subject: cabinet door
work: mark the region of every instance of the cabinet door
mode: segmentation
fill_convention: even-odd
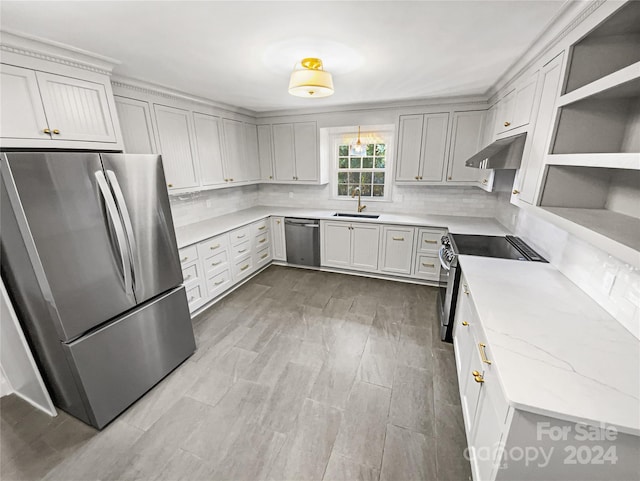
[[[243,143],[245,138],[244,130],[244,126],[242,122],[228,119],[223,119],[223,128],[226,168],[227,176],[230,182],[238,182],[243,180],[246,175],[245,172],[244,147]]]
[[[274,163],[276,180],[283,181],[289,181],[294,180],[295,176],[294,163],[294,131],[293,124],[276,124],[272,126],[274,150]]]
[[[347,268],[350,266],[351,227],[348,223],[343,222],[321,222],[322,236],[321,240],[322,264],[324,266]]]
[[[529,124],[533,107],[538,77],[538,70],[524,84],[520,85],[516,91],[512,124],[509,128],[517,128]]]
[[[124,97],[114,96],[115,103],[122,132],[124,143],[126,153],[139,154],[152,154],[157,153],[154,138],[149,103]]]
[[[241,180],[250,181],[256,181],[260,179],[260,170],[258,148],[258,137],[257,126],[254,124],[244,123],[245,143],[244,170]]]
[[[198,186],[198,180],[195,167],[190,118],[188,111],[158,104],[154,104],[160,151],[162,156],[166,179],[169,189],[177,189]]]
[[[484,121],[485,111],[470,111],[468,112],[454,112],[453,117],[453,129],[449,159],[448,176],[446,180],[456,182],[478,182],[483,174],[479,169],[466,167],[465,163],[469,158],[480,150]]]
[[[55,135],[51,137],[55,140],[89,141],[98,142],[117,142],[112,120],[112,114],[109,109],[106,90],[103,84],[41,72],[36,72],[36,76],[49,127]]]
[[[497,105],[496,126],[496,135],[512,129],[515,98],[516,93],[515,88],[499,101]]]
[[[483,137],[481,145],[482,149],[487,146],[493,142],[495,138],[495,129],[497,109],[496,105],[493,105],[488,111],[487,109],[486,115],[483,132]]]
[[[383,229],[383,246],[381,252],[381,270],[387,272],[401,274],[410,274],[413,250],[414,228],[392,227],[385,226]]]
[[[424,115],[406,115],[400,117],[399,132],[398,155],[396,173],[396,181],[418,181],[419,179],[421,153],[422,151],[422,140]]]
[[[27,69],[1,64],[0,69],[0,137],[5,138],[36,139],[50,140],[51,136],[43,131],[49,128],[40,96],[35,71]]]
[[[480,385],[477,406],[477,412],[475,418],[477,421],[473,431],[472,438],[470,443],[472,450],[471,463],[474,464],[476,477],[481,480],[490,479],[500,451],[497,448],[500,442],[504,425],[504,413],[499,417],[494,406],[490,391],[487,383],[497,383],[495,376],[490,376],[484,375],[484,384]],[[488,457],[484,454],[489,452],[492,453],[493,457]]]
[[[442,113],[440,114],[429,114],[424,116],[424,122],[422,156],[419,173],[419,180],[439,182],[443,180],[445,161],[447,133],[449,118],[449,113]]]
[[[374,271],[378,270],[379,241],[380,231],[380,226],[364,224],[352,224],[351,233],[352,231],[351,242],[351,261],[350,266],[355,269]]]
[[[194,120],[195,142],[199,162],[202,186],[211,186],[224,184],[226,179],[224,169],[220,131],[221,127],[221,122],[220,118],[205,114],[193,113]]]
[[[258,143],[258,153],[260,168],[260,178],[264,181],[269,181],[273,179],[272,148],[272,142],[271,125],[260,125],[257,127]]]
[[[295,165],[295,174],[296,180],[305,181],[318,181],[318,162],[317,127],[316,122],[300,122],[294,124],[294,143]]]
[[[274,260],[286,261],[286,249],[285,236],[284,217],[271,217],[272,226],[271,227],[272,236],[273,252],[273,256]]]
[[[537,115],[531,141],[529,153],[525,152],[521,169],[520,191],[520,199],[534,205],[536,200],[535,194],[543,164],[550,135],[555,103],[558,96],[560,85],[560,78],[564,56],[563,52],[542,68],[542,88]]]

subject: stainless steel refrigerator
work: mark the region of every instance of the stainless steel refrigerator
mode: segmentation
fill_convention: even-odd
[[[61,409],[98,428],[102,428],[193,353],[195,342],[183,282],[161,158],[156,155],[138,155],[101,153],[22,152],[0,154],[0,208],[1,270],[3,279],[55,404]]]

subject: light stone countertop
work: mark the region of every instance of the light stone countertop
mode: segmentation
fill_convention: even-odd
[[[614,426],[621,432],[640,436],[640,341],[585,293],[550,264],[479,257],[461,255],[459,261],[471,293],[504,393],[513,406],[520,409],[567,420],[595,425],[602,423]]]
[[[273,206],[257,206],[250,208],[176,228],[177,243],[179,248],[190,245],[272,215],[276,216],[295,217],[351,222],[358,222],[432,227],[448,229],[450,233],[489,235],[503,235],[511,233],[493,217],[476,217],[414,214],[410,215],[405,215],[398,213],[380,213],[379,219],[334,217],[335,210],[315,210],[304,208]],[[377,214],[374,212],[366,212],[366,214]]]

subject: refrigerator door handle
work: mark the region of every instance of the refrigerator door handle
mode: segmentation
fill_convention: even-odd
[[[137,276],[138,256],[137,245],[135,240],[134,231],[130,216],[125,199],[116,175],[112,170],[106,170],[107,176],[112,187],[116,203],[122,218],[123,223],[128,243],[129,250],[131,255],[131,259],[133,278],[133,284],[135,285]]]
[[[121,259],[124,284],[127,295],[133,296],[133,284],[130,258],[124,231],[115,201],[111,194],[106,178],[102,170],[95,172],[97,183],[107,208],[107,211],[115,232]]]

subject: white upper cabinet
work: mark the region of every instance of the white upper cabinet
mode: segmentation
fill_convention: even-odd
[[[538,76],[537,70],[535,73],[522,81],[511,91],[499,101],[497,105],[496,126],[495,130],[497,135],[529,124],[535,96]]]
[[[200,167],[201,184],[204,186],[212,186],[224,184],[226,179],[224,171],[221,138],[221,121],[219,117],[194,112],[193,116],[197,154]]]
[[[318,180],[318,164],[317,153],[318,149],[317,142],[317,127],[316,122],[299,122],[294,124],[294,143],[296,180],[313,182]]]
[[[487,146],[492,143],[495,139],[495,127],[496,121],[497,109],[496,104],[486,111],[485,125],[483,133],[482,148]]]
[[[103,142],[116,142],[116,136],[108,103],[106,90],[103,84],[41,72],[35,72],[49,126],[54,139],[78,141]]]
[[[256,124],[244,123],[244,142],[245,146],[244,153],[243,171],[241,179],[244,181],[256,181],[260,180],[260,170],[258,146],[258,134]]]
[[[49,128],[40,96],[35,71],[18,67],[1,64],[0,69],[0,134],[1,138],[51,139],[50,135],[46,133]]]
[[[273,153],[271,126],[269,125],[257,125],[258,143],[258,154],[260,170],[260,179],[264,181],[269,181],[273,180]],[[274,258],[275,256],[275,249],[274,251]]]
[[[482,145],[485,111],[469,111],[467,112],[454,112],[453,117],[453,131],[452,136],[447,180],[454,182],[479,182],[485,173],[479,169],[467,167],[464,162],[480,150]]]
[[[197,186],[199,182],[195,165],[190,118],[190,112],[185,110],[162,105],[154,104],[154,109],[158,131],[160,153],[162,154],[166,180],[169,189],[179,189]]]
[[[404,115],[400,117],[398,156],[398,163],[396,171],[396,181],[405,182],[442,182],[446,155],[446,147],[449,113],[436,113],[434,114]]]
[[[275,175],[276,180],[281,181],[288,181],[295,180],[295,160],[294,137],[294,131],[293,124],[274,124],[272,127]]]
[[[139,154],[151,154],[157,152],[154,139],[149,103],[124,97],[114,96],[115,103],[123,135],[123,139],[126,153]]]
[[[244,180],[245,173],[244,146],[244,140],[245,136],[243,123],[239,121],[227,119],[223,119],[224,140],[226,159],[226,170],[229,182],[238,182]]]

